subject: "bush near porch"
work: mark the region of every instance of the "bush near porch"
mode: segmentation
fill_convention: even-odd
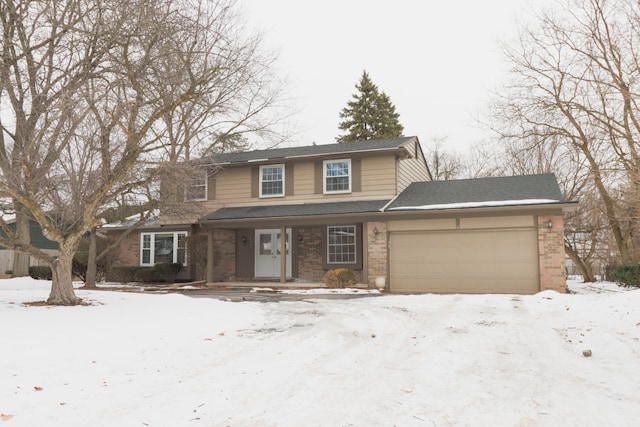
[[[358,280],[358,275],[354,270],[345,268],[340,268],[327,271],[324,277],[324,284],[329,288],[342,288],[354,286]]]
[[[159,283],[157,282],[168,283],[174,283],[177,275],[183,268],[182,264],[178,263],[165,263],[163,264],[158,264],[152,267],[119,267],[113,268],[113,276],[115,276],[113,281],[126,282]]]

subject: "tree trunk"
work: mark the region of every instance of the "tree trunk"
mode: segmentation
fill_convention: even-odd
[[[565,245],[565,252],[569,257],[579,271],[582,276],[585,283],[589,283],[596,282],[591,266],[588,260],[584,260],[571,248]]]
[[[67,245],[61,244],[60,253],[56,261],[51,265],[52,271],[52,285],[50,295],[46,303],[53,305],[62,305],[67,306],[81,304],[81,299],[75,296],[72,280],[72,265],[74,250]]]
[[[16,232],[17,240],[22,243],[29,244],[30,242],[30,220],[27,209],[21,204],[14,201],[14,205],[16,209]],[[14,251],[14,254],[12,270],[12,277],[24,277],[29,275],[30,256],[24,252]]]
[[[88,255],[86,276],[84,288],[92,289],[96,289],[97,263],[96,259],[97,245],[96,239],[97,227],[92,227],[90,231],[90,238],[89,242]]]

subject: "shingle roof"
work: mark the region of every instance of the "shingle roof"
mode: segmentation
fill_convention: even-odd
[[[160,211],[156,209],[150,212],[146,211],[141,214],[136,214],[125,218],[125,219],[102,225],[100,229],[109,229],[128,228],[135,225],[141,219],[141,215],[145,215],[149,214],[148,218],[141,224],[139,224],[139,227],[156,227],[160,225],[159,214],[160,216]]]
[[[408,186],[386,210],[439,209],[445,209],[487,206],[503,206],[564,203],[569,203],[563,198],[554,174],[531,175],[443,181],[423,182],[415,182]]]
[[[290,205],[257,206],[222,208],[217,210],[201,218],[200,221],[230,220],[239,219],[249,219],[302,216],[325,215],[353,214],[379,212],[390,200],[378,200],[376,201],[336,202],[328,203],[314,203]]]
[[[265,160],[301,157],[324,156],[334,154],[343,154],[357,152],[374,151],[393,150],[398,149],[407,142],[417,138],[413,136],[411,137],[403,137],[388,139],[383,139],[364,141],[295,147],[260,150],[245,152],[217,154],[211,157],[199,160],[217,164],[228,164],[250,162]]]

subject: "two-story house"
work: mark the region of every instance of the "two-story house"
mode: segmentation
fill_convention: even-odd
[[[189,179],[179,201],[180,208],[161,214],[159,224],[141,229],[137,235],[133,234],[120,253],[120,265],[152,265],[162,262],[180,262],[186,265],[182,278],[209,282],[267,280],[286,282],[292,286],[301,282],[321,282],[326,271],[335,268],[350,268],[357,271],[363,284],[384,283],[391,292],[471,292],[532,293],[542,289],[565,290],[562,211],[573,205],[563,199],[553,174],[542,175],[433,182],[417,137],[402,138],[265,150],[224,154],[200,161],[202,168]]]

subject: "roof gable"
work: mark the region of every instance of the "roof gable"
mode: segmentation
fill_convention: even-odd
[[[266,161],[272,160],[323,156],[381,151],[388,151],[399,150],[407,143],[418,138],[413,136],[411,137],[403,137],[343,143],[269,149],[244,152],[217,154],[200,160],[219,165]]]
[[[465,208],[487,206],[508,206],[567,203],[560,191],[556,178],[554,174],[531,175],[442,181],[422,182],[414,182],[401,193],[390,205],[387,210],[425,210]]]

